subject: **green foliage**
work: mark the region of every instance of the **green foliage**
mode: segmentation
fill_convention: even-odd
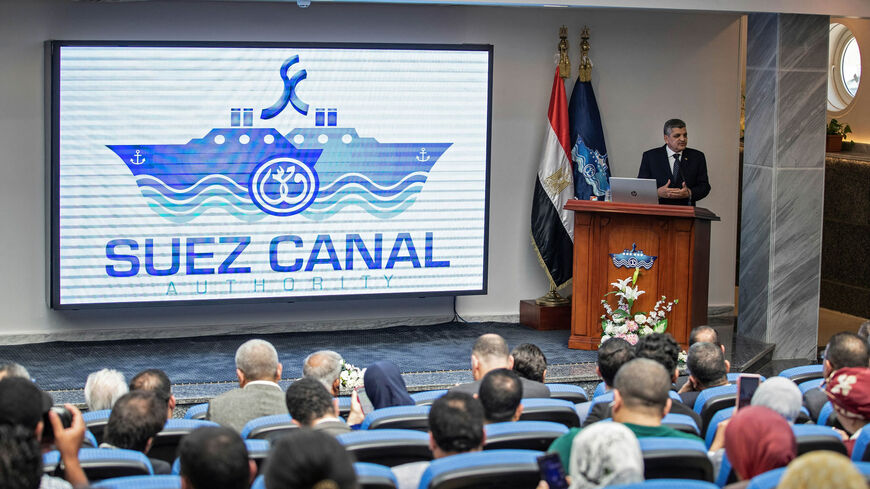
[[[852,131],[849,124],[842,124],[835,119],[831,119],[831,120],[827,126],[826,131],[827,135],[838,135],[845,139]]]

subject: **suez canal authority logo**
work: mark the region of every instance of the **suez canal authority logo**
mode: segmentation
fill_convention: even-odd
[[[301,215],[312,220],[325,220],[347,206],[358,206],[375,217],[392,218],[412,205],[427,179],[430,169],[453,143],[382,143],[373,138],[359,136],[354,128],[338,128],[338,110],[334,108],[315,108],[315,127],[294,129],[285,135],[272,128],[254,128],[254,108],[232,108],[230,128],[214,128],[202,138],[194,139],[183,145],[107,145],[121,159],[136,178],[139,189],[154,211],[168,220],[179,223],[188,222],[213,207],[225,209],[240,220],[252,222],[270,215],[277,216]],[[296,94],[296,86],[308,76],[304,68],[288,76],[289,69],[300,60],[297,54],[284,61],[279,72],[284,84],[283,92],[275,104],[260,111],[260,120],[273,119],[290,104],[298,113],[308,116],[310,107]]]
[[[315,127],[297,128],[284,135],[274,128],[254,128],[254,108],[231,108],[229,128],[214,128],[206,135],[182,145],[107,145],[132,172],[142,195],[157,214],[174,223],[186,223],[214,207],[225,210],[242,221],[253,222],[270,215],[282,217],[298,215],[314,220],[326,219],[348,206],[356,206],[373,216],[385,219],[398,215],[412,205],[426,181],[430,170],[452,143],[382,143],[371,137],[360,137],[354,128],[339,128],[337,108],[315,108]],[[315,267],[336,270],[389,270],[403,261],[415,268],[450,267],[449,261],[434,259],[434,232],[425,232],[425,253],[420,253],[409,232],[397,232],[391,248],[381,232],[367,239],[352,231],[344,236],[346,256],[340,260],[335,249],[342,249],[330,235],[319,235],[310,242],[297,235],[273,236],[268,245],[269,267],[273,273],[316,272]],[[195,275],[252,273],[252,267],[237,264],[245,249],[253,242],[251,236],[226,236],[159,239],[110,239],[106,245],[106,273],[113,277],[132,277],[144,272],[151,276]],[[309,115],[309,105],[299,98],[294,89],[308,75],[305,69],[288,76],[289,69],[300,60],[293,55],[279,68],[285,89],[276,103],[260,112],[259,118],[266,121],[279,115],[289,104],[300,114]],[[206,258],[220,259],[217,254],[201,249],[219,244],[235,244],[235,249],[219,263],[206,263]],[[285,292],[293,289],[294,278],[285,275],[276,279]],[[253,292],[265,292],[267,279],[253,280]],[[310,277],[312,290],[324,290],[321,276]],[[349,278],[369,287],[368,274]],[[178,295],[174,282],[168,282],[165,295]],[[285,256],[286,251],[297,249],[294,257]],[[196,280],[196,294],[205,293]],[[388,289],[392,275],[384,275]],[[226,280],[231,294],[233,280]],[[342,290],[345,286],[345,277],[340,277]]]

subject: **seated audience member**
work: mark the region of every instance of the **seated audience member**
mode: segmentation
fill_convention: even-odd
[[[598,349],[598,357],[596,371],[598,375],[604,383],[606,391],[610,391],[612,389],[614,377],[621,366],[631,360],[635,358],[634,346],[624,339],[614,337],[605,341]],[[588,414],[584,418],[584,425],[591,424],[611,416],[609,403],[597,403]],[[578,411],[581,405],[587,412],[592,402],[578,404]]]
[[[133,450],[147,454],[155,435],[162,430],[166,422],[166,406],[154,393],[143,391],[131,391],[120,398],[113,407],[103,434],[103,441],[99,448],[115,448]],[[155,474],[168,474],[172,471],[170,464],[162,460],[150,458]]]
[[[731,464],[740,482],[725,486],[729,489],[741,489],[747,486],[750,479],[764,472],[788,465],[797,455],[796,440],[790,424],[780,415],[774,411],[762,406],[749,406],[738,411],[729,421],[725,430],[724,446]]]
[[[7,377],[18,377],[26,379],[31,380],[30,375],[26,368],[21,365],[14,362],[9,362],[4,364],[0,365],[0,380]]]
[[[821,488],[854,489],[867,489],[867,483],[864,477],[846,456],[832,451],[813,451],[802,455],[789,464],[778,484],[776,489],[817,489]]]
[[[357,489],[357,483],[352,458],[341,444],[331,436],[325,433],[302,428],[291,432],[275,442],[266,463],[264,470],[264,481],[267,489]]]
[[[860,368],[846,368],[840,369],[833,373],[827,382],[825,392],[830,399],[836,413],[838,420],[850,437],[845,442],[848,452],[851,455],[856,440],[861,431],[870,421],[870,368],[858,367]]]
[[[840,369],[850,367],[867,367],[870,360],[870,353],[867,342],[857,335],[850,332],[841,332],[832,336],[826,347],[823,364],[823,378],[828,379],[833,372]],[[817,420],[821,409],[828,400],[824,390],[823,379],[820,383],[820,387],[805,391],[803,398],[805,407],[809,410],[812,419]]]
[[[511,352],[514,361],[513,366],[513,371],[517,373],[520,377],[537,382],[544,383],[547,370],[547,362],[546,357],[539,347],[533,344],[525,343],[514,348]]]
[[[688,406],[693,406],[700,392],[709,388],[728,385],[727,375],[729,368],[729,364],[725,359],[721,348],[712,343],[701,342],[693,345],[688,349],[687,367],[689,374],[689,379],[679,392],[684,404]]]
[[[183,438],[179,445],[180,473],[183,489],[210,489],[214,488],[231,489],[248,489],[253,481],[257,470],[256,463],[250,459],[245,443],[234,430],[224,427],[203,427],[195,430]]]
[[[23,428],[31,436],[33,443],[41,444],[41,450],[45,452],[55,449],[59,451],[61,460],[64,465],[64,479],[42,475],[41,464],[39,468],[40,487],[44,489],[64,489],[88,486],[88,480],[79,462],[78,452],[81,447],[86,429],[80,411],[70,403],[64,406],[72,415],[71,426],[64,428],[58,414],[50,410],[53,403],[50,395],[42,391],[28,379],[17,377],[8,377],[0,381],[0,425]],[[45,417],[51,425],[51,440],[47,439]]]
[[[863,322],[859,327],[858,332],[857,330],[857,335],[866,341],[868,341],[870,334],[870,320]]]
[[[622,423],[633,432],[637,438],[650,437],[668,437],[689,439],[700,441],[698,436],[681,432],[661,424],[662,418],[668,413],[672,403],[669,394],[672,379],[660,363],[644,358],[637,358],[625,364],[616,375],[613,389],[612,416],[614,421]],[[559,453],[563,466],[568,466],[571,456],[571,449],[573,440],[581,430],[573,428],[555,440],[547,451]]]
[[[40,487],[42,472],[42,457],[39,444],[33,436],[33,432],[19,425],[0,425],[0,487],[7,489],[36,489]]]
[[[247,422],[263,416],[288,413],[283,391],[277,383],[281,379],[282,366],[278,359],[278,355],[273,345],[261,339],[252,339],[241,345],[235,355],[236,372],[240,387],[219,395],[209,401],[207,419],[241,432]]]
[[[464,392],[471,394],[477,394],[481,380],[489,371],[499,368],[513,369],[513,359],[510,354],[507,344],[503,338],[496,334],[484,334],[477,339],[472,349],[471,358],[471,368],[474,382],[458,385],[449,390]],[[542,383],[522,378],[524,396],[528,398],[550,398],[550,390]]]
[[[366,368],[363,379],[365,392],[374,409],[415,404],[414,400],[408,394],[404,380],[396,365],[388,361],[378,361]]]
[[[428,415],[430,440],[429,444],[434,460],[457,454],[477,451],[481,450],[485,442],[483,409],[480,403],[469,394],[457,391],[450,391],[434,402]],[[417,489],[423,472],[428,468],[430,462],[415,462],[397,466],[392,469],[398,481],[398,489]]]
[[[777,376],[766,379],[758,388],[751,399],[751,405],[758,406],[763,406],[773,410],[779,414],[789,423],[793,424],[800,414],[802,403],[802,396],[800,390],[796,384],[787,378]]]
[[[286,393],[286,405],[293,422],[299,426],[325,432],[331,435],[337,435],[351,431],[350,427],[338,416],[338,407],[337,402],[320,382],[312,378],[304,377],[289,386]]]
[[[321,382],[333,396],[338,396],[340,391],[340,376],[343,360],[340,354],[329,350],[323,350],[311,354],[304,359],[303,366],[303,376],[313,378]]]
[[[84,393],[86,403],[89,410],[93,411],[111,409],[115,402],[122,396],[128,392],[128,388],[124,376],[120,371],[106,368],[90,374],[87,378]]]
[[[570,489],[596,488],[622,484],[638,483],[644,481],[644,467],[643,458],[637,437],[623,424],[612,422],[600,422],[582,431],[573,439],[569,472],[571,479]]]
[[[635,358],[644,358],[652,360],[663,366],[670,374],[672,383],[676,381],[678,374],[678,360],[680,349],[675,339],[669,334],[652,333],[641,337],[634,348]],[[611,417],[611,406],[604,402],[600,407],[596,405],[586,418],[584,426],[606,418]],[[672,401],[670,412],[676,414],[689,415],[700,428],[701,425],[700,416],[694,412],[692,405],[687,405],[681,402]]]
[[[519,376],[513,371],[505,369],[496,369],[487,373],[483,378],[479,388],[478,397],[483,407],[485,423],[489,424],[501,422],[516,421],[520,418],[523,408],[521,403],[523,395],[523,387]]]
[[[157,369],[148,369],[138,373],[130,382],[129,387],[129,391],[140,390],[152,392],[162,401],[166,403],[167,407],[167,420],[171,418],[176,405],[176,400],[171,391],[171,385],[170,380],[164,371]]]
[[[690,332],[689,339],[689,345],[690,347],[696,343],[704,342],[713,344],[719,347],[725,355],[725,346],[721,343],[720,343],[717,331],[713,328],[706,325],[694,327]]]

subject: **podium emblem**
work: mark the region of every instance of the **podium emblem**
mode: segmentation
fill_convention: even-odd
[[[618,268],[642,268],[646,270],[650,270],[658,256],[651,256],[636,248],[636,243],[633,243],[631,249],[624,249],[623,252],[617,254],[613,253],[609,254],[615,267]]]

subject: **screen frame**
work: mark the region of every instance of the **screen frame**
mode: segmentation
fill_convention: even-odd
[[[436,297],[470,295],[486,295],[488,290],[489,222],[491,173],[493,66],[493,44],[352,43],[320,42],[194,41],[124,41],[50,40],[45,43],[46,59],[50,71],[47,86],[49,103],[46,107],[47,137],[47,164],[50,177],[48,203],[50,210],[50,278],[49,282],[50,308],[56,310],[102,309],[113,308],[188,306],[192,305],[278,303],[286,303],[331,300],[389,299]],[[60,288],[60,153],[60,57],[62,47],[92,47],[100,47],[255,48],[271,48],[282,49],[295,48],[413,50],[471,51],[486,52],[488,57],[487,110],[484,205],[483,265],[481,289],[466,290],[364,294],[352,294],[336,296],[318,295],[225,299],[196,299],[129,302],[69,303],[61,305]]]

